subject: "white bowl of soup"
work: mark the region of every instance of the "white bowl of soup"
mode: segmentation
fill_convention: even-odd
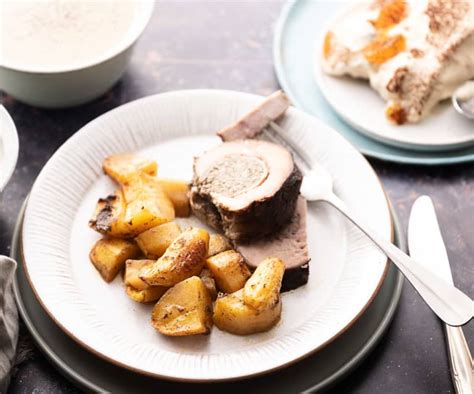
[[[0,35],[2,39],[2,49],[0,53],[0,88],[17,99],[30,105],[47,108],[59,108],[75,106],[92,100],[100,96],[113,86],[122,76],[130,60],[134,45],[145,29],[151,17],[155,0],[0,0]]]

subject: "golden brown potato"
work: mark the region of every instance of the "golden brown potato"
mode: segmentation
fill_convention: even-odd
[[[208,292],[201,279],[197,276],[193,276],[179,283],[167,291],[161,298],[155,306],[152,313],[152,324],[160,333],[170,336],[182,336],[198,334],[205,334],[209,333],[212,325],[212,302]]]
[[[229,240],[224,236],[219,234],[212,234],[211,236],[210,234],[209,247],[209,257],[211,257],[222,252],[232,249],[232,245],[231,245]]]
[[[251,274],[241,254],[233,250],[229,250],[210,257],[206,261],[206,266],[211,272],[217,284],[217,287],[223,292],[228,293],[232,293],[244,287],[247,280]]]
[[[204,268],[199,275],[201,279],[206,287],[212,300],[215,300],[217,297],[217,290],[215,281],[211,273],[208,269]]]
[[[104,199],[102,198],[98,200],[93,218],[89,222],[89,226],[96,231],[102,234],[114,237],[125,238],[128,234],[123,221],[126,208],[125,200],[121,190],[117,190],[114,194],[110,195]]]
[[[142,270],[140,278],[150,285],[168,286],[172,286],[194,275],[199,275],[205,263],[205,259],[208,253],[209,235],[205,230],[198,228],[189,228],[180,234],[167,249],[165,253],[150,267]]]
[[[169,288],[158,286],[154,286],[141,290],[136,289],[131,286],[126,286],[126,293],[133,301],[141,303],[145,303],[154,302],[160,299],[163,295]]]
[[[130,259],[126,261],[125,266],[124,283],[129,286],[137,290],[144,290],[151,287],[142,280],[141,280],[139,276],[143,268],[148,267],[154,264],[156,260],[134,260]]]
[[[90,227],[101,233],[112,237],[123,238],[131,238],[153,227],[170,221],[174,219],[174,209],[172,203],[163,191],[154,177],[145,174],[135,177],[112,195],[104,199],[99,199],[96,208],[94,216],[89,222]]]
[[[124,267],[126,260],[134,258],[140,254],[140,250],[134,241],[109,238],[103,238],[96,242],[90,253],[90,260],[106,282],[111,282],[116,276],[120,270]]]
[[[166,194],[172,202],[175,209],[176,217],[188,217],[190,214],[190,206],[188,194],[189,190],[189,185],[185,182],[176,180],[166,179],[160,179],[159,183]]]
[[[133,178],[128,183],[123,185],[123,192],[126,203],[126,211],[123,221],[129,228],[129,232],[135,236],[155,226],[172,221],[175,217],[174,208],[171,202],[162,189],[156,178],[143,173],[142,175]]]
[[[269,330],[280,320],[282,307],[282,303],[279,297],[277,303],[264,311],[260,311],[244,303],[243,298],[243,289],[236,292],[217,299],[214,308],[213,320],[215,325],[222,330],[239,335],[248,335]]]
[[[243,292],[243,298],[245,303],[252,306],[258,310],[264,310],[279,302],[281,285],[285,269],[283,261],[277,258],[267,258],[261,262],[245,285]]]
[[[106,174],[119,183],[123,184],[128,182],[132,178],[139,174],[143,173],[156,176],[157,172],[157,165],[156,161],[151,160],[130,154],[123,154],[119,155],[114,155],[106,158],[103,163],[103,169]]]
[[[148,258],[157,259],[162,256],[171,244],[181,233],[181,228],[176,222],[169,222],[164,224],[154,227],[138,235],[135,239],[139,247]]]

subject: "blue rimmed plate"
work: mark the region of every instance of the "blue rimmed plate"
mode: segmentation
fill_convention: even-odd
[[[354,129],[334,112],[319,89],[314,76],[314,51],[317,40],[322,34],[329,21],[333,19],[347,3],[338,1],[299,0],[286,4],[277,23],[274,41],[274,63],[278,79],[281,85],[296,106],[324,121],[335,129],[366,155],[384,160],[410,164],[436,165],[466,162],[474,160],[474,147],[468,147],[447,151],[440,151],[438,147],[432,150],[429,146],[424,150],[412,150],[388,145],[362,134]]]

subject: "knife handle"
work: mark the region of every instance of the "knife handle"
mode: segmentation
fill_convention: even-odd
[[[474,393],[474,367],[472,357],[465,337],[463,331],[460,327],[452,327],[445,324],[449,360],[450,366],[450,370],[455,390],[459,394],[470,394]]]

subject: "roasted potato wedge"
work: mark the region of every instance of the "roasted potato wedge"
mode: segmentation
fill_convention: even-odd
[[[278,302],[274,304],[266,310],[260,311],[245,303],[243,299],[243,289],[236,292],[217,299],[215,303],[213,317],[214,324],[219,328],[224,331],[239,335],[247,335],[266,331],[273,327],[280,319],[282,308],[282,303],[279,297]]]
[[[159,183],[162,188],[173,204],[175,211],[177,217],[188,217],[190,214],[190,206],[188,194],[189,190],[189,185],[185,182],[176,180],[166,179],[159,179]]]
[[[210,235],[209,246],[209,255],[207,256],[211,257],[222,252],[232,249],[232,245],[231,245],[229,240],[224,236],[219,234],[212,234]]]
[[[204,266],[206,257],[208,252],[209,236],[208,232],[199,228],[189,228],[180,234],[171,244],[163,255],[158,259],[156,263],[141,272],[140,278],[150,285],[168,286],[172,286],[192,276],[198,275]]]
[[[141,303],[145,303],[154,302],[160,299],[163,295],[168,289],[167,287],[155,286],[149,287],[145,289],[141,290],[136,289],[131,286],[126,286],[126,293],[133,301]]]
[[[193,276],[177,284],[166,292],[161,298],[155,306],[152,313],[152,324],[160,333],[170,336],[182,336],[198,334],[205,334],[209,333],[212,325],[212,302],[208,292],[202,280],[198,276]]]
[[[157,165],[156,161],[130,154],[123,154],[119,155],[108,156],[103,162],[103,169],[106,174],[116,181],[121,184],[127,183],[131,179],[137,175],[144,173],[149,175],[156,176],[157,172]]]
[[[215,300],[217,297],[217,292],[216,283],[211,273],[208,269],[204,268],[201,272],[199,276],[203,282],[207,289],[212,300]]]
[[[170,221],[174,219],[174,209],[172,204],[159,185],[156,179],[145,174],[134,178],[121,189],[104,199],[99,199],[96,208],[94,216],[89,222],[90,227],[99,232],[108,236],[120,238],[131,238],[153,227]]]
[[[148,258],[157,259],[162,256],[171,244],[181,233],[181,228],[176,222],[169,222],[152,228],[138,235],[135,239],[139,247]]]
[[[140,254],[140,250],[134,241],[110,238],[104,238],[97,241],[90,252],[90,260],[106,282],[111,282],[116,276],[120,270],[124,267],[126,260],[134,258]]]
[[[117,190],[114,194],[110,195],[104,199],[102,198],[98,200],[93,218],[89,222],[89,226],[99,233],[113,237],[126,238],[128,234],[128,229],[123,220],[124,218],[126,208],[125,199],[121,190]]]
[[[123,192],[126,203],[126,212],[123,220],[129,228],[129,232],[135,236],[155,226],[172,221],[175,217],[174,208],[171,202],[162,189],[155,177],[144,174],[131,179],[127,184],[123,185]]]
[[[139,276],[144,267],[148,267],[154,264],[157,260],[136,260],[128,259],[125,264],[124,283],[129,286],[137,290],[144,290],[151,287],[142,280],[141,280]]]
[[[252,306],[258,310],[264,310],[279,302],[281,285],[285,269],[283,261],[277,258],[267,258],[261,262],[245,285],[243,292],[243,299],[245,303]]]
[[[206,266],[211,272],[217,284],[217,287],[223,292],[228,293],[232,293],[244,287],[247,280],[251,274],[241,254],[233,250],[228,250],[208,258],[206,261]]]

